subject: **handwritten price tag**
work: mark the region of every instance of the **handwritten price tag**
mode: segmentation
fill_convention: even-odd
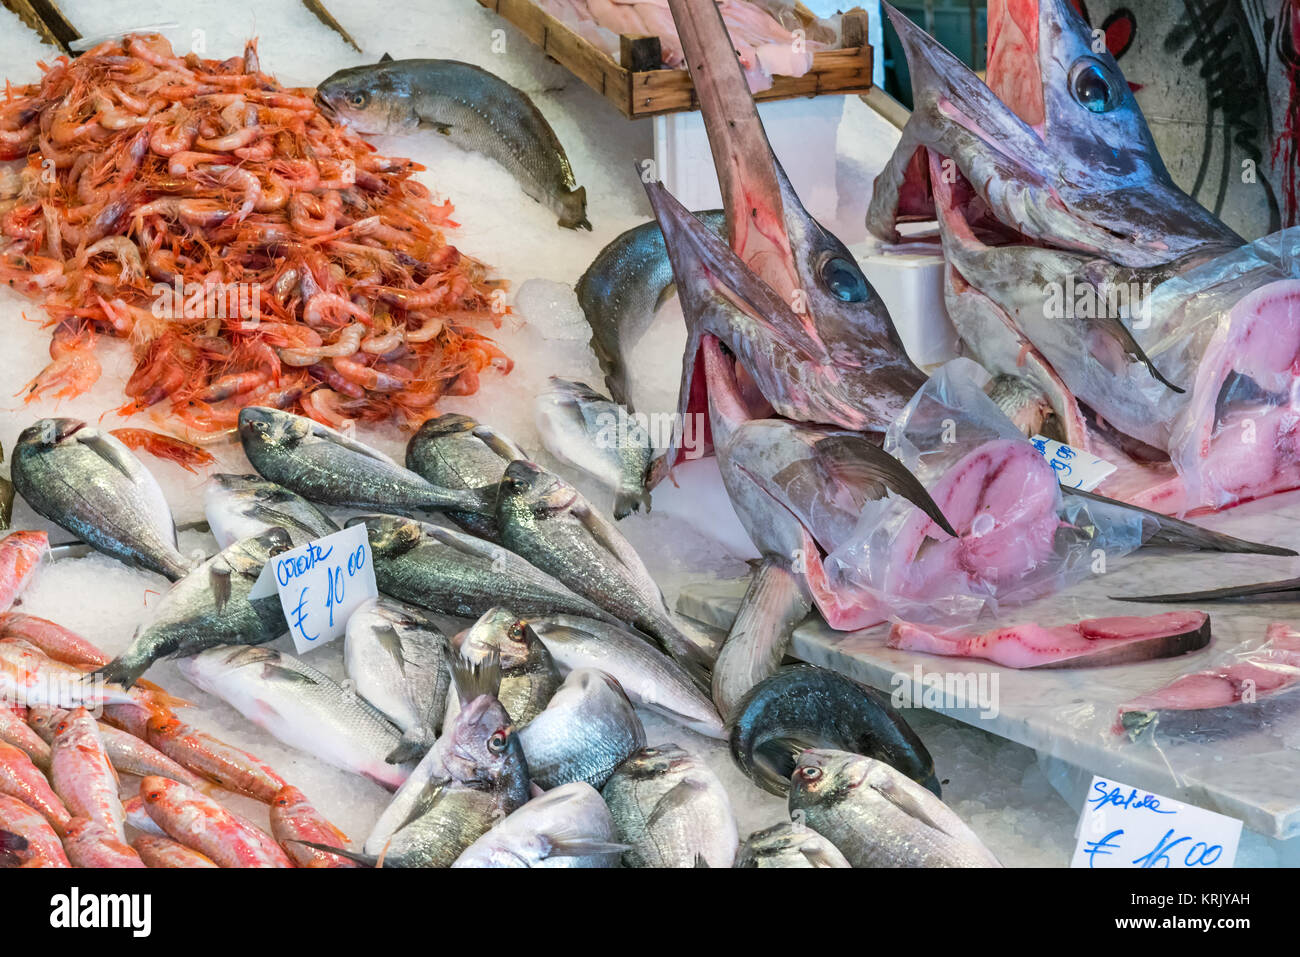
[[[250,598],[269,597],[277,592],[297,650],[300,655],[343,635],[348,618],[363,601],[378,595],[371,554],[365,525],[358,524],[273,557],[267,564],[250,594]]]
[[[1118,467],[1094,455],[1040,435],[1034,435],[1029,441],[1040,452],[1056,472],[1060,485],[1092,492]]]
[[[1087,795],[1078,830],[1076,847],[1071,863],[1071,867],[1094,868],[1189,868],[1232,867],[1243,823],[1239,820],[1147,792],[1101,777],[1094,777]]]

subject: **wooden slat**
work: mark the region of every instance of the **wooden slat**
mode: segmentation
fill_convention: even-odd
[[[603,95],[627,117],[632,118],[699,109],[688,70],[629,70],[529,0],[476,0],[482,6],[494,11],[518,28],[531,41],[594,90]],[[846,39],[861,39],[862,45],[814,54],[812,69],[802,77],[775,76],[772,88],[755,95],[755,100],[764,101],[835,93],[866,92],[872,87],[872,50],[866,43],[866,13],[856,8],[843,15],[850,21],[843,27]],[[644,38],[620,37],[623,61],[641,63],[647,57]]]

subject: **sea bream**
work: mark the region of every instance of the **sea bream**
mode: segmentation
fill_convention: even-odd
[[[508,170],[528,195],[555,211],[562,227],[592,229],[586,217],[586,189],[577,185],[566,153],[548,122],[527,95],[481,67],[454,60],[419,59],[385,60],[375,64],[342,69],[329,76],[317,87],[316,102],[323,110],[364,134],[400,134],[421,127],[436,130],[462,149],[487,155]]]
[[[543,790],[581,779],[599,789],[623,760],[646,742],[645,730],[628,697],[617,681],[604,673],[590,668],[572,671],[545,708],[519,735],[531,777]]]
[[[457,413],[445,413],[426,420],[408,442],[405,457],[406,467],[435,485],[450,489],[473,489],[494,486],[499,482],[506,466],[513,460],[528,458],[509,438],[465,415]],[[493,541],[498,539],[494,514],[447,510],[446,516],[470,534]]]
[[[546,646],[531,630],[527,622],[508,608],[496,607],[487,611],[471,626],[453,637],[450,644],[452,654],[480,666],[493,659],[500,672],[496,696],[509,715],[516,729],[522,729],[545,709],[562,682],[560,673]],[[448,715],[453,715],[459,704],[449,701]]]
[[[598,791],[585,782],[570,782],[534,798],[511,814],[468,847],[452,864],[452,868],[600,868],[615,867],[625,847],[617,842],[616,830],[609,810]]]
[[[260,534],[273,527],[283,527],[296,547],[339,530],[338,525],[318,508],[298,494],[256,475],[239,475],[223,473],[211,476],[206,487],[203,512],[218,546],[224,548],[238,540]]]
[[[803,823],[782,822],[751,834],[739,847],[734,867],[739,868],[801,868],[850,868],[850,864],[830,841]]]
[[[164,575],[174,581],[186,575],[193,563],[177,550],[176,530],[171,511],[156,479],[119,439],[78,419],[43,419],[21,432],[10,465],[15,489],[34,510],[97,549],[128,564]]]
[[[990,4],[989,85],[898,12],[889,11],[908,56],[917,104],[896,151],[875,187],[867,224],[881,238],[893,239],[898,221],[938,218],[945,257],[947,308],[971,353],[994,374],[1028,380],[1052,408],[1059,437],[1120,467],[1099,489],[1101,493],[1165,512],[1222,506],[1300,484],[1300,464],[1293,452],[1298,424],[1288,402],[1300,349],[1300,283],[1294,263],[1299,232],[1285,231],[1249,244],[1174,185],[1156,150],[1145,121],[1111,54],[1095,49],[1091,29],[1064,0]]]

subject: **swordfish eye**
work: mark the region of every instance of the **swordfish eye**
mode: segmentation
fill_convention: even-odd
[[[1099,114],[1109,112],[1118,106],[1122,98],[1120,82],[1102,62],[1091,57],[1081,57],[1071,68],[1069,80],[1071,94],[1079,104],[1089,111]]]
[[[869,297],[869,286],[865,277],[855,263],[841,256],[832,255],[823,262],[819,271],[819,277],[822,284],[832,295],[845,302],[863,302]]]

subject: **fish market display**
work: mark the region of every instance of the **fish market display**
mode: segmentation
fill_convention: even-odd
[[[497,486],[509,462],[528,457],[508,438],[467,416],[457,413],[446,413],[427,420],[409,440],[406,451],[406,467],[433,484],[446,489],[475,489]],[[470,534],[494,541],[498,539],[495,514],[447,510],[445,515]]]
[[[556,614],[532,620],[528,627],[544,644],[561,671],[566,673],[582,669],[596,669],[615,679],[635,704],[663,715],[699,733],[716,738],[727,737],[722,721],[711,701],[674,660],[663,654],[638,635],[607,623],[570,615]]]
[[[543,711],[519,732],[519,737],[532,780],[546,790],[574,781],[584,781],[599,789],[625,758],[646,743],[645,730],[624,690],[608,674],[592,669],[580,669],[571,672]]]
[[[523,805],[469,846],[452,864],[452,868],[601,868],[614,866],[625,847],[617,843],[616,829],[609,809],[598,791],[585,782],[574,781],[552,789]]]
[[[710,768],[673,743],[640,748],[614,772],[602,790],[621,841],[629,846],[622,859],[625,866],[690,868],[699,866],[731,868],[739,843],[734,815],[726,790]]]
[[[674,279],[662,232],[657,222],[652,221],[627,230],[604,247],[578,281],[575,290],[585,317],[592,330],[590,344],[604,374],[606,387],[614,402],[632,410],[630,350],[643,338],[653,319],[657,308],[671,290]],[[724,235],[726,223],[723,210],[708,210],[692,214],[705,226],[719,235]]]
[[[847,868],[851,866],[840,851],[826,838],[802,823],[782,822],[752,834],[740,845],[734,866],[738,868]]]
[[[475,619],[494,607],[503,603],[522,616],[560,612],[608,620],[612,616],[541,569],[503,547],[447,528],[390,516],[363,518],[371,545],[377,582],[381,593],[433,612]]]
[[[336,523],[303,497],[281,486],[253,475],[215,474],[210,477],[204,499],[204,514],[219,547],[224,548],[241,539],[257,536],[276,526],[286,531],[295,547],[340,530]]]
[[[223,700],[279,740],[335,766],[370,779],[394,791],[410,773],[410,767],[387,762],[400,742],[398,731],[374,708],[359,700],[321,672],[293,656],[268,648],[220,645],[181,660],[180,671],[197,686]]]
[[[131,774],[141,777],[152,775],[167,777],[193,787],[203,787],[196,775],[142,739],[100,721],[97,728],[103,751],[115,771],[120,774]],[[60,725],[71,718],[74,713],[56,709],[33,707],[28,709],[27,720],[31,733],[43,742],[55,743]]]
[[[1001,628],[977,635],[938,632],[900,621],[892,627],[887,643],[889,647],[940,655],[979,658],[1012,668],[1072,668],[1111,665],[1176,656],[1199,650],[1210,642],[1210,617],[1202,612],[1173,612],[1144,618],[1132,617],[1097,618],[1058,626],[1042,626],[1031,623]]]
[[[147,777],[141,780],[140,791],[148,816],[174,840],[202,854],[221,867],[291,867],[292,863],[269,834],[202,794],[180,783],[161,777]]]
[[[488,610],[469,628],[455,636],[451,642],[452,653],[481,667],[491,660],[495,662],[500,674],[496,694],[497,699],[506,710],[515,728],[522,729],[545,709],[561,685],[561,675],[546,646],[532,631],[528,624],[508,609],[499,607]]]
[[[415,608],[383,597],[369,600],[357,607],[347,622],[344,650],[345,666],[356,692],[397,727],[402,738],[386,759],[395,764],[418,758],[432,746],[441,725],[450,682],[447,639],[443,633]]]
[[[157,481],[121,441],[76,419],[43,419],[22,432],[14,451],[11,467],[16,490],[33,509],[101,551],[124,562],[161,574],[174,581],[184,576],[193,564],[177,551],[175,526],[169,506]]]
[[[1211,730],[1235,713],[1245,715],[1258,714],[1264,704],[1293,689],[1300,681],[1300,632],[1286,623],[1278,622],[1268,625],[1265,641],[1252,651],[1235,656],[1229,664],[1179,676],[1168,684],[1131,700],[1120,707],[1114,731],[1138,732],[1158,720],[1161,730]]]
[[[332,844],[338,847],[346,847],[348,837],[326,820],[308,801],[299,789],[289,786],[278,793],[271,805],[270,818],[272,835],[297,866],[318,868],[355,867],[356,863],[346,858],[323,851],[308,845]]]
[[[386,60],[376,64],[343,69],[326,78],[317,88],[317,102],[329,116],[340,119],[360,133],[398,134],[420,127],[433,128],[462,149],[485,154],[505,167],[529,195],[558,214],[560,227],[592,229],[586,217],[586,189],[577,185],[568,159],[552,128],[528,96],[495,75],[472,64],[451,60]]]
[[[1174,185],[1129,87],[1109,51],[1095,49],[1092,30],[1064,0],[1013,3],[991,2],[988,85],[906,18],[890,11],[908,58],[916,107],[894,155],[875,184],[867,224],[877,236],[892,241],[899,221],[937,218],[945,259],[947,309],[972,355],[993,374],[1023,380],[1053,410],[1053,428],[1065,441],[1118,466],[1100,492],[1163,512],[1222,507],[1297,486],[1300,469],[1293,451],[1296,420],[1288,401],[1295,374],[1297,289],[1292,229],[1248,243]]]
[[[731,726],[731,755],[755,784],[775,794],[786,795],[797,754],[809,748],[831,748],[853,752],[886,761],[937,795],[941,793],[932,758],[919,738],[883,695],[834,672],[814,666],[789,667],[755,686],[737,707]]]
[[[475,512],[485,512],[491,506],[475,491],[438,488],[376,450],[312,419],[270,408],[249,406],[239,412],[239,434],[246,456],[262,476],[320,504],[406,513],[451,509]]]
[[[789,794],[790,814],[832,842],[853,867],[999,867],[998,862],[965,823],[938,798],[883,761],[841,751],[813,749],[800,754]]]
[[[27,395],[75,396],[87,390],[101,374],[94,343],[102,335],[131,341],[136,359],[123,412],[147,409],[166,430],[201,437],[234,428],[240,407],[253,403],[300,410],[325,422],[398,418],[414,427],[442,395],[476,392],[479,371],[509,361],[478,329],[498,320],[484,266],[445,241],[451,203],[433,204],[428,189],[411,178],[419,164],[379,155],[317,105],[311,90],[286,88],[262,71],[255,43],[225,62],[178,55],[160,34],[135,34],[104,42],[79,56],[45,65],[40,83],[12,87],[3,108],[3,159],[28,159],[4,197],[8,210],[0,227],[0,267],[5,283],[41,303],[52,325],[51,362],[28,386]]]
[[[254,537],[235,542],[188,574],[164,595],[149,623],[137,632],[128,650],[98,671],[106,681],[131,687],[157,659],[179,653],[191,653],[216,645],[234,643],[255,645],[274,639],[288,629],[277,595],[253,599],[249,596],[267,560],[292,547],[287,532],[277,527]]]
[[[7,612],[35,574],[49,548],[48,538],[44,532],[24,531],[13,531],[0,540],[0,614]]]
[[[690,636],[672,619],[659,589],[638,554],[615,527],[592,508],[571,484],[527,461],[516,461],[507,466],[498,494],[497,518],[502,544],[612,614],[652,636],[671,655],[695,677],[707,674],[713,658],[702,636]]]
[[[551,376],[549,389],[539,394],[536,403],[537,426],[547,450],[563,462],[587,472],[615,491],[614,517],[620,519],[644,506],[649,512],[651,500],[644,483],[655,450],[649,435],[626,409],[582,383]]]

